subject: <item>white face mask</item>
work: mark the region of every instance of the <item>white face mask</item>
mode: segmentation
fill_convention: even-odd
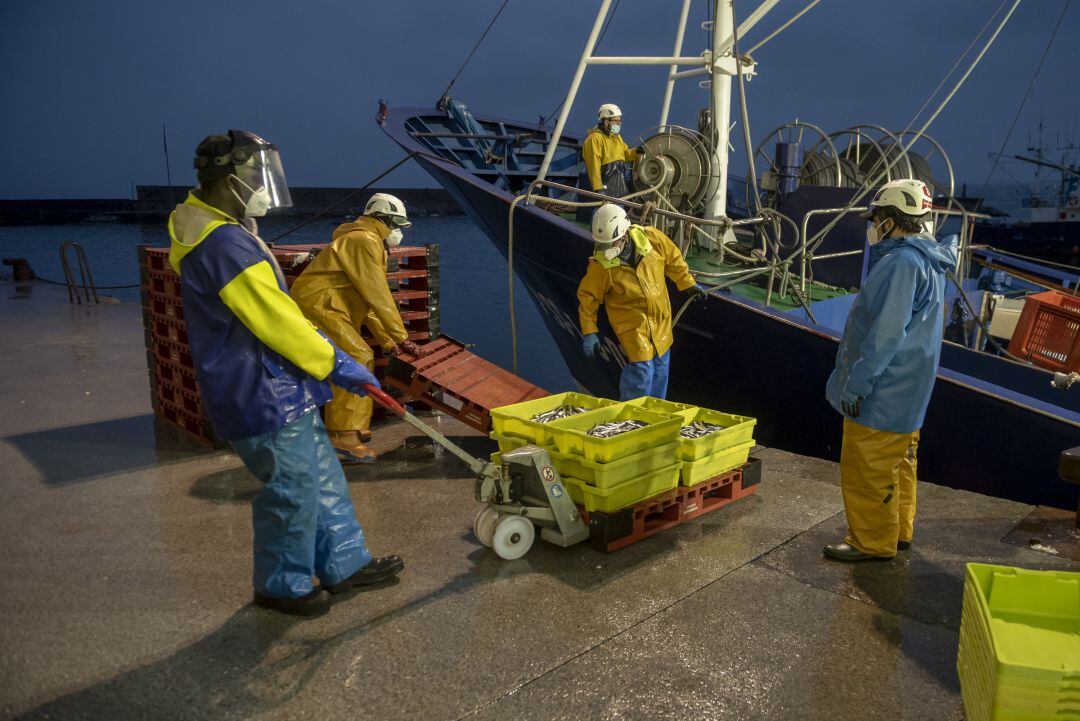
[[[611,134],[616,135],[620,134],[621,128],[621,124],[614,123],[610,125],[610,130]]]
[[[261,217],[266,215],[271,205],[271,199],[268,191],[266,187],[261,187],[256,190],[254,190],[237,176],[232,174],[232,177],[251,193],[245,201],[230,185],[230,189],[234,195],[244,206],[244,213],[245,217]]]
[[[875,245],[885,238],[881,227],[888,221],[883,221],[876,225],[871,221],[867,223],[867,231],[866,233],[868,242],[871,246]]]
[[[385,241],[388,247],[392,248],[398,246],[402,242],[403,234],[400,229],[395,228],[391,230]]]
[[[608,260],[612,260],[618,257],[621,253],[625,245],[625,240],[617,241],[605,248],[602,252],[603,257]]]

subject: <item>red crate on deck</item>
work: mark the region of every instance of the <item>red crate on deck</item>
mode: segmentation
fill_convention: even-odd
[[[1063,372],[1080,372],[1080,298],[1057,291],[1047,291],[1032,295],[1027,298],[1015,331],[1009,345],[1009,352],[1034,364],[1047,369]]]

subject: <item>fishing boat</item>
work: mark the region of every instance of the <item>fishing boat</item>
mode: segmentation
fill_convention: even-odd
[[[1026,256],[1042,262],[1063,265],[1073,268],[1080,266],[1080,166],[1075,162],[1080,146],[1068,141],[1056,148],[1048,148],[1041,142],[1027,149],[1033,156],[1014,154],[1010,159],[1034,168],[1035,174],[1015,216],[1004,221],[997,219],[981,221],[978,228],[979,240],[998,249]],[[1061,154],[1054,159],[1049,158],[1054,151]],[[1049,170],[1052,176],[1048,180],[1043,176]]]
[[[839,457],[842,423],[823,396],[846,317],[866,270],[865,222],[857,218],[877,184],[899,177],[923,178],[945,202],[934,208],[935,226],[956,225],[960,236],[959,286],[950,288],[948,328],[920,447],[920,474],[923,480],[1030,503],[1075,508],[1076,492],[1056,476],[1060,452],[1080,444],[1080,383],[1070,390],[1073,378],[1009,357],[1004,340],[991,333],[994,290],[980,287],[973,253],[986,251],[970,233],[980,216],[954,201],[954,172],[945,149],[921,128],[895,131],[864,123],[831,132],[801,120],[776,128],[752,145],[742,82],[757,70],[751,52],[739,52],[739,44],[777,3],[766,0],[737,25],[729,2],[715,3],[709,48],[699,55],[685,55],[682,48],[690,2],[681,3],[673,54],[665,57],[612,57],[595,54],[597,39],[611,10],[611,0],[602,1],[556,124],[474,115],[464,104],[445,96],[433,107],[381,107],[377,120],[385,132],[455,198],[508,262],[508,274],[521,280],[578,385],[596,395],[614,397],[625,357],[602,313],[600,357],[583,356],[575,292],[594,246],[587,227],[574,220],[575,204],[617,200],[667,233],[678,243],[698,281],[711,287],[707,299],[681,307],[682,297],[671,287],[676,320],[669,395],[670,399],[757,417],[759,441],[801,454],[833,459]],[[582,136],[563,131],[584,72],[597,64],[662,65],[670,70],[657,128],[642,137],[647,153],[634,167],[630,195],[615,199],[577,189]],[[706,78],[708,107],[687,126],[668,122],[673,84],[687,78]],[[739,116],[747,155],[753,158],[745,180],[728,177],[729,123]],[[1076,272],[1027,265],[1024,283],[1041,278],[1075,294],[1080,278]],[[547,340],[514,337],[516,354]],[[1010,256],[1002,255],[999,267],[1012,268]],[[513,283],[507,285],[513,324]]]

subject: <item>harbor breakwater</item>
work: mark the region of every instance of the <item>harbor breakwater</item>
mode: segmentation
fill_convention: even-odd
[[[136,185],[133,199],[0,199],[0,225],[62,224],[84,222],[144,222],[165,219],[174,206],[185,199],[189,186],[150,186]],[[375,188],[360,193],[332,211],[334,216],[354,216],[360,214],[368,197],[375,192],[385,192],[397,195],[406,205],[411,216],[422,217],[462,216],[464,212],[445,190],[429,188]],[[295,216],[309,215],[336,204],[356,190],[351,188],[309,187],[291,187],[294,207],[276,211],[274,215]]]

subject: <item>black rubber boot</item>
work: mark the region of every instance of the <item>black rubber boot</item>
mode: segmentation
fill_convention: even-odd
[[[358,586],[377,584],[391,579],[403,570],[404,566],[403,560],[396,554],[372,559],[370,563],[347,578],[335,584],[324,586],[330,593],[337,594],[346,592]]]
[[[897,549],[901,551],[905,551],[910,549],[912,545],[912,540],[899,540],[897,544]]]
[[[326,613],[330,607],[330,595],[324,588],[318,587],[300,598],[285,598],[265,596],[255,593],[253,600],[254,605],[278,611],[285,614],[306,617],[318,616]]]
[[[834,544],[826,545],[823,550],[825,555],[832,559],[845,562],[853,562],[874,560],[879,561],[888,561],[893,557],[879,556],[866,553],[846,543]]]

